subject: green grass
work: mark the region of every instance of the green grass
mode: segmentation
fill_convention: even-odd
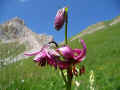
[[[96,89],[94,90],[120,90],[120,70],[119,66],[120,62],[120,30],[120,23],[111,27],[106,28],[105,30],[97,31],[97,32],[83,37],[87,45],[88,52],[87,53],[87,57],[85,61],[83,63],[85,64],[87,72],[85,73],[89,74],[87,73],[91,70],[94,70],[95,72],[96,81],[95,79],[96,85]],[[76,48],[76,47],[79,48],[81,47],[77,44],[78,42],[78,40],[74,40],[76,41],[71,42],[71,47]],[[84,87],[85,86],[81,85],[81,89],[83,87],[84,90]],[[85,79],[86,83],[89,82],[87,81],[89,80]],[[87,74],[86,76],[83,76],[87,78]]]
[[[61,89],[63,86],[62,78],[59,75],[59,73],[56,73],[58,72],[53,69],[55,68],[49,68],[49,66],[44,68],[39,67],[31,60],[32,58],[28,59],[30,60],[23,60],[14,64],[7,66],[8,67],[3,67],[0,73],[2,73],[0,82],[2,88],[6,88],[6,90],[16,90],[17,87],[18,89],[19,90],[39,90],[37,89],[41,90],[45,89],[46,90],[46,89],[51,90],[61,90]],[[24,80],[24,83],[21,81]]]
[[[23,44],[18,44],[18,42],[6,43],[4,43],[0,42],[0,67],[3,66],[4,66],[5,59],[9,58],[9,62],[10,61],[15,57],[20,54],[25,50],[25,45]]]
[[[16,57],[14,56],[16,56],[25,50],[25,46],[23,44],[19,45],[17,42],[9,43],[1,43],[0,41],[0,59],[4,59],[9,57],[10,56]]]
[[[98,31],[92,34],[87,35],[83,37],[81,37],[85,40],[87,47],[87,56],[85,61],[80,64],[85,65],[86,69],[86,71],[84,75],[80,76],[79,75],[76,79],[81,82],[79,87],[76,87],[74,83],[73,84],[72,90],[90,90],[89,87],[89,81],[90,71],[93,70],[95,75],[95,83],[94,81],[95,90],[120,90],[120,45],[120,23],[117,24],[112,26],[113,27],[108,27],[103,30]],[[59,73],[59,71],[54,69],[49,66],[42,68],[36,65],[32,60],[32,58],[28,58],[30,59],[23,60],[13,64],[9,65],[6,67],[0,68],[0,86],[1,90],[46,90],[65,90],[63,81]],[[72,48],[81,48],[81,46],[78,39],[75,40],[69,43]],[[24,80],[24,82],[21,81]]]

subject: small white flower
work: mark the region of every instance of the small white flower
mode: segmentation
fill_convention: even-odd
[[[94,74],[93,70],[91,70],[89,79],[90,85],[90,90],[94,90],[94,80],[95,82]]]
[[[67,76],[67,71],[63,71],[64,75]]]
[[[22,83],[24,83],[24,80],[21,80]]]
[[[75,81],[76,86],[79,87],[80,85],[81,84],[77,81]]]

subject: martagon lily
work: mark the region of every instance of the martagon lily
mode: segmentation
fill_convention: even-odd
[[[63,46],[59,48],[55,49],[51,49],[49,45],[50,44],[46,45],[38,51],[37,51],[30,53],[26,53],[23,55],[30,56],[35,56],[35,58],[33,60],[38,63],[39,63],[40,66],[46,66],[44,65],[48,64],[55,67],[56,68],[58,68],[62,70],[65,69],[67,69],[72,65],[70,64],[74,65],[81,62],[85,59],[86,55],[86,46],[84,40],[81,40],[81,43],[83,47],[83,49],[73,49],[68,46]],[[59,57],[63,57],[64,60],[60,60],[62,59]]]
[[[66,87],[66,90],[71,90],[72,82],[73,75],[74,76],[78,76],[78,72],[80,76],[82,74],[85,72],[85,68],[83,65],[79,70],[79,72],[76,68],[76,64],[78,64],[82,62],[85,58],[86,56],[86,52],[87,50],[86,45],[84,41],[85,40],[80,39],[81,44],[83,48],[81,49],[75,48],[77,49],[73,49],[68,45],[67,40],[67,33],[68,17],[68,8],[66,7],[63,8],[58,10],[55,18],[54,25],[54,26],[57,31],[61,29],[63,26],[65,22],[65,45],[60,47],[58,45],[55,41],[50,42],[46,45],[41,48],[40,50],[30,53],[26,53],[23,55],[30,56],[35,56],[33,60],[38,63],[41,67],[45,67],[43,66],[48,65],[55,67],[55,69],[60,69],[62,77],[63,77]],[[57,46],[55,48],[51,48],[51,43],[53,43]],[[67,75],[66,76],[63,72],[63,70],[67,71]]]

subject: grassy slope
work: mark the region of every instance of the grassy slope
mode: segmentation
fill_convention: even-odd
[[[87,74],[90,70],[94,70],[95,74],[96,81],[96,89],[94,90],[120,90],[120,70],[119,66],[120,62],[120,30],[120,23],[116,25],[114,25],[111,27],[109,27],[104,30],[99,31],[90,35],[84,36],[83,38],[85,41],[87,45],[88,50],[87,55],[86,61],[84,63],[86,66]],[[74,48],[78,47],[79,49],[78,40],[76,40],[72,42],[71,46]],[[84,85],[80,86],[82,87],[83,86],[84,88]],[[87,79],[87,75],[86,76]]]
[[[110,27],[106,28],[106,30],[104,30],[98,31],[93,34],[88,35],[83,37],[87,45],[88,52],[87,53],[87,57],[85,61],[80,64],[84,64],[86,68],[86,73],[80,77],[80,76],[76,79],[81,82],[80,87],[75,87],[75,85],[74,84],[73,90],[89,90],[89,80],[90,70],[93,70],[95,75],[95,90],[120,90],[120,70],[119,66],[120,62],[120,28],[120,23]],[[64,90],[63,87],[63,83],[62,79],[59,74],[58,71],[56,71],[52,68],[47,67],[43,68],[36,66],[32,61],[31,59],[33,58],[31,58],[27,60],[23,60],[14,64],[2,68],[0,72],[0,87],[3,88],[8,88],[2,90],[16,90],[17,87],[17,90]],[[70,45],[73,48],[81,48],[81,46],[79,44],[79,40],[75,40],[71,42]],[[24,80],[24,82],[21,81]]]
[[[25,46],[22,44],[20,45],[16,42],[12,43],[4,44],[6,43],[0,43],[0,59],[2,59],[6,58],[10,56],[14,56],[12,57],[16,56],[25,50]]]

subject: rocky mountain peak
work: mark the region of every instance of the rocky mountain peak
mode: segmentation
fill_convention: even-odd
[[[20,44],[22,43],[26,44],[27,48],[32,49],[40,48],[41,47],[49,42],[53,40],[53,36],[49,35],[42,34],[38,34],[34,32],[32,32],[32,30],[27,27],[24,23],[24,20],[23,20],[18,17],[16,17],[12,19],[7,21],[7,22],[4,23],[0,25],[0,40],[4,43],[16,42],[16,41],[20,43]]]
[[[12,23],[17,24],[24,25],[24,20],[23,20],[20,18],[16,16],[16,17],[13,18],[5,23],[6,24],[14,24]]]

